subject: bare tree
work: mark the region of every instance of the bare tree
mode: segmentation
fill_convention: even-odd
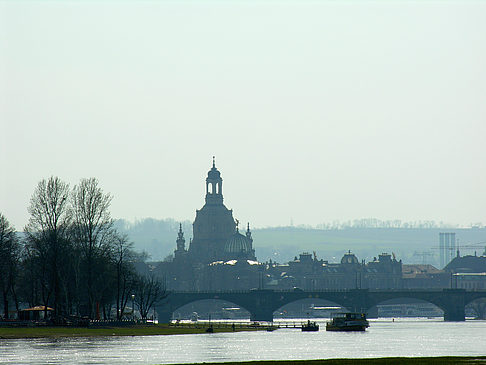
[[[20,246],[15,230],[10,224],[3,214],[0,213],[0,288],[2,293],[4,310],[4,317],[6,320],[9,316],[9,293],[16,299],[14,288],[17,270],[19,262]]]
[[[101,261],[108,260],[110,252],[110,246],[112,242],[112,233],[113,221],[111,218],[109,208],[113,197],[109,194],[105,194],[99,186],[97,178],[91,178],[87,179],[82,179],[79,185],[75,186],[72,195],[72,200],[75,236],[82,255],[83,263],[82,267],[85,271],[85,275],[89,313],[92,318],[94,313],[94,304],[101,299],[103,288],[97,287],[96,282],[103,284],[96,279],[103,279],[103,274]]]
[[[65,258],[68,253],[69,240],[68,236],[71,220],[71,211],[69,205],[69,185],[63,182],[57,177],[51,177],[47,180],[43,179],[38,184],[32,196],[28,210],[30,214],[29,222],[25,229],[32,254],[34,255],[38,270],[37,274],[40,281],[43,301],[46,308],[52,294],[54,313],[58,315],[61,311],[61,281],[64,277],[63,272],[66,268]]]
[[[129,241],[127,235],[121,235],[117,234],[114,239],[112,258],[115,266],[116,274],[117,293],[116,294],[116,307],[117,319],[119,320],[123,317],[125,308],[132,292],[134,291],[135,285],[135,274],[132,262],[135,255],[133,248],[133,243]]]
[[[139,310],[142,320],[146,320],[149,312],[152,307],[157,303],[166,298],[168,294],[166,288],[165,284],[160,281],[156,279],[154,275],[144,276],[143,275],[138,278],[135,295],[135,302]]]

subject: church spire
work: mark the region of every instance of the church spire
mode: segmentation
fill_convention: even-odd
[[[252,243],[253,241],[251,234],[249,222],[248,221],[247,226],[246,236]]]
[[[177,245],[177,251],[185,251],[185,242],[184,235],[182,229],[182,223],[180,223],[179,231],[178,233],[178,237],[176,241]]]

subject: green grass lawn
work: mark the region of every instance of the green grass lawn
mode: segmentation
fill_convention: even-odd
[[[137,336],[160,335],[192,334],[205,333],[208,326],[204,324],[194,325],[190,325],[170,326],[166,324],[161,324],[157,325],[137,325],[126,327],[93,327],[89,328],[79,327],[24,327],[12,328],[4,327],[0,328],[0,339],[30,338],[82,337],[111,336]],[[231,325],[223,325],[217,324],[213,327],[214,333],[225,332],[233,332]],[[236,332],[241,331],[263,330],[267,327],[238,327],[234,328]]]

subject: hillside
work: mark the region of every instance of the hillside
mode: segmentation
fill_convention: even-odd
[[[433,248],[438,246],[439,232],[455,232],[460,245],[472,244],[486,241],[486,228],[466,228],[446,230],[442,228],[367,228],[319,229],[292,227],[253,229],[254,247],[259,261],[266,261],[270,259],[281,263],[289,261],[304,251],[310,252],[315,251],[318,257],[333,262],[340,260],[344,252],[350,250],[356,254],[359,259],[371,260],[382,252],[395,253],[398,260],[402,259],[404,263],[423,263],[423,257],[419,254],[426,251],[435,256],[425,256],[426,262],[438,266],[439,255],[437,249]],[[151,260],[162,260],[174,251],[179,223],[171,219],[159,220],[148,218],[137,222],[132,223],[122,220],[116,221],[117,228],[126,233],[135,244],[135,248],[140,251],[144,250],[151,255]],[[187,248],[192,235],[192,225],[189,220],[183,223]],[[478,254],[483,253],[485,244],[476,244]],[[474,248],[467,251],[461,249],[461,254],[474,254]]]
[[[447,230],[435,228],[350,228],[335,230],[306,229],[286,227],[287,228],[272,228],[256,230],[253,235],[257,255],[260,259],[273,256],[280,262],[286,261],[304,250],[310,252],[315,251],[319,258],[331,261],[339,261],[345,251],[350,250],[360,258],[369,261],[382,252],[395,253],[398,259],[402,259],[404,263],[423,263],[423,252],[427,252],[434,256],[426,256],[426,262],[437,266],[439,259],[439,232],[455,232],[460,244],[472,244],[486,241],[486,228],[459,229]],[[484,244],[477,244],[477,253],[481,254],[484,250]],[[466,251],[461,249],[461,254],[473,254],[474,250],[469,249]]]

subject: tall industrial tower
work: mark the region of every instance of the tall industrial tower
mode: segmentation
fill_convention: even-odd
[[[456,248],[456,242],[455,233],[439,233],[439,242],[440,260],[440,264],[441,268],[445,267],[451,260],[454,256]]]

